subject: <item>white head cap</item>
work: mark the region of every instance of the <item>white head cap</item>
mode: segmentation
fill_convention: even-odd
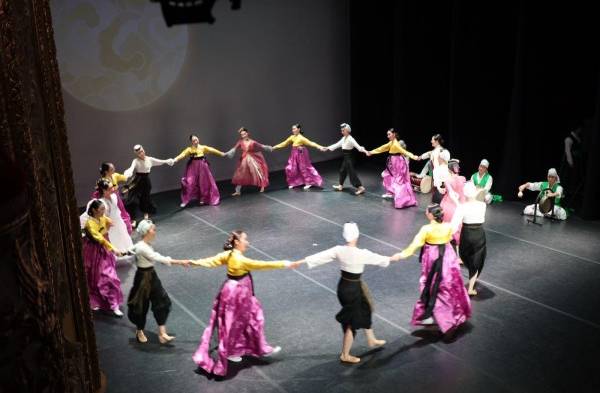
[[[480,166],[483,166],[487,168],[489,167],[489,161],[486,159],[482,159],[480,163]]]
[[[465,197],[468,198],[474,198],[477,194],[478,191],[476,187],[473,183],[474,182],[468,181],[470,182],[466,182],[463,188],[463,192]]]
[[[139,144],[135,144],[137,145],[134,145],[133,150],[137,152],[138,151],[141,149],[143,149],[143,146]]]
[[[340,124],[340,129],[347,129],[349,133],[350,131],[351,133],[351,128],[349,124],[345,123],[341,123],[343,124]]]
[[[345,223],[343,229],[343,236],[347,243],[348,242],[358,239],[359,235],[359,231],[358,227],[356,223]]]
[[[554,168],[550,168],[548,171],[548,172],[547,176],[551,176],[556,178],[558,183],[560,183],[560,179],[558,175],[557,170]]]
[[[152,227],[154,225],[152,221],[147,219],[144,219],[137,224],[137,228],[136,230],[141,236],[145,236]]]

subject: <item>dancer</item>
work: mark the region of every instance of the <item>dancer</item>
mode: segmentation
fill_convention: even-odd
[[[212,257],[190,261],[193,265],[211,268],[226,265],[228,278],[224,283],[214,302],[209,323],[202,336],[201,342],[193,357],[194,362],[202,369],[209,373],[221,376],[225,376],[227,372],[227,361],[240,362],[242,356],[264,357],[279,353],[281,346],[271,347],[266,340],[264,330],[264,317],[261,303],[255,296],[251,271],[297,267],[300,263],[287,261],[257,261],[245,257],[244,253],[249,246],[247,234],[240,230],[232,231],[224,247],[225,251]],[[216,332],[218,345],[216,361],[210,355],[211,339]]]
[[[122,219],[126,226],[128,234],[132,234],[132,225],[131,218],[125,207],[125,206],[119,192],[119,183],[123,183],[127,181],[127,177],[123,174],[117,173],[113,164],[109,162],[103,162],[100,167],[100,174],[102,179],[108,180],[112,185],[113,190],[117,200],[117,205],[119,209]],[[100,196],[97,190],[91,195],[93,199],[99,198]]]
[[[541,203],[541,199],[551,198],[553,201],[553,207],[545,215],[560,220],[564,220],[568,217],[565,209],[561,207],[561,200],[563,196],[563,189],[560,183],[560,179],[555,168],[549,168],[547,175],[547,181],[543,182],[528,182],[519,186],[518,198],[523,198],[523,190],[527,189],[533,191],[540,191],[538,197]],[[537,216],[545,216],[540,210],[540,205],[532,204],[525,207],[523,214],[528,215],[533,215],[535,210],[537,212]]]
[[[482,225],[485,221],[486,203],[476,199],[478,192],[477,187],[471,182],[467,182],[464,187],[464,194],[466,202],[459,204],[455,212],[451,223],[453,231],[456,233],[461,226],[460,237],[459,256],[467,267],[469,272],[468,294],[472,296],[478,295],[475,286],[476,282],[482,271],[487,253],[486,248],[486,236]]]
[[[359,233],[358,226],[354,223],[345,223],[343,229],[343,236],[347,244],[343,246],[337,246],[307,257],[299,262],[306,262],[311,269],[337,259],[340,263],[341,277],[338,283],[337,291],[338,299],[342,308],[336,315],[336,320],[341,324],[343,333],[343,343],[340,361],[348,363],[358,363],[361,359],[350,354],[354,338],[358,329],[365,329],[368,347],[378,347],[384,345],[386,341],[377,339],[371,327],[373,307],[372,300],[367,285],[360,279],[366,265],[375,265],[383,267],[387,267],[391,261],[400,259],[398,255],[393,258],[383,256],[364,249],[357,248]]]
[[[112,224],[108,230],[108,240],[119,250],[126,251],[132,249],[133,243],[119,209],[117,196],[112,184],[112,182],[110,182],[105,179],[100,179],[97,184],[97,190],[101,199],[105,206],[106,210],[105,215],[111,220]]]
[[[419,156],[422,159],[431,159],[432,168],[433,184],[432,203],[440,203],[443,197],[444,182],[449,178],[448,163],[450,159],[450,152],[442,146],[444,142],[442,136],[439,134],[434,134],[431,139],[431,144],[434,149]]]
[[[263,145],[250,138],[250,134],[246,128],[242,127],[238,131],[240,139],[236,144],[227,154],[232,156],[239,148],[241,151],[241,155],[231,182],[235,185],[235,191],[231,196],[240,196],[242,186],[255,186],[260,188],[261,194],[269,184],[269,172],[267,164],[261,150],[273,151],[271,146]]]
[[[147,156],[142,145],[136,144],[133,149],[135,153],[136,157],[132,162],[131,166],[123,173],[128,180],[134,175],[130,185],[126,189],[126,197],[125,206],[132,219],[136,221],[138,207],[143,214],[144,218],[148,218],[150,214],[156,214],[156,207],[152,200],[150,195],[152,187],[151,181],[149,175],[152,167],[167,164],[173,166],[173,159],[163,160]]]
[[[90,305],[93,310],[111,310],[118,317],[124,316],[119,307],[123,300],[123,295],[121,289],[120,281],[116,272],[116,256],[123,255],[107,238],[109,228],[112,224],[111,220],[105,216],[106,207],[100,199],[94,199],[89,205],[87,212],[89,217],[84,228],[85,236],[83,240],[83,256],[89,293]]]
[[[154,268],[154,263],[159,262],[169,266],[174,264],[188,266],[191,260],[177,260],[167,256],[163,256],[153,249],[152,244],[156,236],[156,226],[149,220],[143,220],[137,226],[137,231],[143,239],[134,245],[132,250],[136,256],[136,263],[137,269],[134,277],[133,286],[129,294],[127,303],[128,307],[128,318],[136,327],[136,340],[140,343],[149,342],[144,332],[148,310],[151,304],[154,317],[158,326],[158,336],[160,344],[165,344],[171,341],[176,337],[168,335],[165,324],[171,308],[171,301],[160,280]]]
[[[340,169],[339,180],[339,184],[331,186],[338,191],[342,191],[344,182],[347,175],[349,175],[351,184],[356,188],[355,195],[363,194],[365,190],[355,170],[354,165],[353,149],[355,149],[362,153],[366,153],[365,147],[360,146],[351,135],[351,129],[350,125],[346,123],[340,124],[342,137],[338,142],[329,146],[321,148],[321,151],[333,151],[341,147],[343,154],[343,161]]]
[[[466,178],[460,175],[459,159],[451,159],[448,163],[449,176],[445,182],[445,186],[442,190],[444,194],[440,205],[444,213],[443,221],[449,223],[451,222],[457,206],[465,201],[463,189],[466,182]],[[454,233],[452,242],[455,247],[457,247],[460,241],[461,224]]]
[[[192,200],[197,199],[201,205],[207,204],[212,205],[217,205],[220,201],[220,195],[205,155],[209,153],[222,157],[226,155],[222,151],[206,145],[200,145],[198,136],[192,134],[189,138],[191,146],[183,150],[178,156],[174,158],[174,162],[177,162],[184,158],[189,157],[186,167],[184,175],[181,180],[182,187],[180,208],[184,208]]]
[[[415,195],[411,185],[408,165],[404,157],[408,157],[414,160],[418,160],[419,158],[402,147],[399,142],[397,132],[391,127],[387,132],[387,137],[389,142],[373,150],[366,152],[368,156],[385,152],[389,154],[387,159],[386,168],[382,173],[383,183],[386,193],[381,196],[384,198],[394,198],[394,208],[402,208],[416,205],[417,204]]]
[[[291,129],[292,135],[282,142],[274,146],[272,150],[280,149],[292,144],[292,148],[285,170],[289,190],[290,189],[304,184],[304,190],[308,190],[313,186],[322,187],[323,180],[317,171],[313,166],[311,162],[308,150],[305,146],[310,146],[319,149],[323,146],[311,141],[304,136],[300,124],[294,124]]]
[[[491,204],[495,197],[491,193],[491,189],[493,181],[492,177],[488,171],[489,165],[489,161],[486,159],[482,159],[480,163],[478,168],[478,172],[474,173],[471,177],[471,181],[476,187],[478,191],[484,193],[483,201],[488,204]]]
[[[428,325],[437,324],[442,333],[451,335],[454,330],[471,316],[471,306],[469,297],[463,283],[457,256],[453,248],[449,244],[452,237],[452,228],[450,224],[442,222],[443,212],[439,204],[432,204],[427,207],[425,214],[430,223],[421,227],[411,244],[397,255],[402,259],[406,258],[413,254],[418,248],[423,247],[420,254],[421,269],[420,286],[421,295],[414,308],[411,324],[416,325]]]

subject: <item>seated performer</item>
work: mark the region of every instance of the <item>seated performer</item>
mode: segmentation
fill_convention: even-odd
[[[350,125],[346,123],[342,123],[340,126],[342,137],[338,142],[329,146],[321,148],[321,151],[333,151],[341,147],[343,154],[343,161],[339,173],[339,184],[331,186],[338,191],[342,191],[344,182],[347,175],[349,175],[351,184],[357,189],[355,193],[357,195],[363,194],[365,190],[355,170],[354,165],[353,149],[355,149],[362,153],[366,153],[365,149],[357,143],[355,139],[350,135],[351,131]]]
[[[478,172],[474,173],[471,177],[472,182],[480,192],[484,192],[484,202],[488,204],[492,203],[493,197],[490,191],[492,186],[493,180],[492,176],[488,172],[489,165],[489,161],[486,159],[482,159],[480,163],[478,168]]]
[[[533,191],[540,191],[538,198],[553,198],[553,208],[547,213],[545,215],[551,217],[561,220],[565,220],[567,216],[565,209],[561,207],[561,200],[563,196],[563,189],[560,183],[560,179],[555,168],[549,168],[547,176],[547,181],[541,182],[528,182],[519,186],[518,198],[523,198],[523,190],[526,189]],[[532,204],[525,207],[523,214],[528,215],[533,215],[535,211],[539,217],[544,216],[544,215],[540,210],[539,205]]]
[[[340,261],[341,277],[338,283],[337,294],[342,308],[336,315],[336,319],[341,325],[344,334],[342,350],[340,361],[348,363],[360,363],[360,358],[351,355],[350,351],[357,329],[365,329],[368,347],[377,347],[385,344],[385,340],[377,340],[371,327],[372,321],[373,303],[367,285],[360,279],[366,265],[375,265],[383,267],[388,267],[390,261],[396,261],[400,259],[398,254],[395,258],[386,257],[364,249],[357,248],[359,233],[358,226],[354,223],[345,223],[343,229],[343,236],[347,243],[345,246],[337,246],[307,257],[299,262],[307,262],[309,269],[336,260]]]

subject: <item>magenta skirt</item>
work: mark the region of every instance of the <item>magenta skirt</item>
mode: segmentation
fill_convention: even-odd
[[[408,165],[405,158],[401,155],[389,155],[387,162],[387,168],[382,172],[383,184],[384,187],[387,192],[393,195],[395,208],[403,208],[417,205],[416,198],[411,184]]]
[[[105,310],[112,310],[119,306],[123,303],[123,294],[121,290],[121,283],[116,271],[116,257],[103,246],[96,242],[84,237],[83,242],[83,255],[89,294],[90,306],[93,308],[99,308]]]
[[[187,204],[193,200],[197,200],[203,204],[216,205],[220,203],[220,195],[208,163],[205,159],[190,159],[187,164],[185,173],[181,180],[182,187],[181,196],[182,203]]]
[[[259,301],[254,295],[252,278],[249,274],[237,280],[228,279],[223,285],[221,290],[214,301],[209,323],[202,336],[200,345],[192,357],[196,364],[207,372],[216,375],[223,376],[227,375],[228,356],[251,356],[260,357],[273,351],[272,347],[266,341],[264,330],[264,317],[262,307]],[[217,349],[214,360],[210,353],[211,338],[216,334]]]
[[[323,180],[317,171],[313,166],[310,160],[308,149],[305,147],[292,147],[292,148],[285,170],[286,178],[288,185],[294,187],[302,185],[311,185],[321,187],[323,183]]]
[[[471,305],[470,300],[462,279],[458,259],[453,247],[448,242],[445,246],[444,256],[441,267],[441,279],[437,285],[437,294],[433,308],[433,317],[440,329],[443,333],[464,323],[471,315]],[[434,266],[439,254],[439,249],[438,245],[425,244],[421,252],[421,264],[420,291],[422,295],[430,272]],[[421,325],[421,320],[424,319],[427,305],[423,302],[423,295],[415,304],[411,323],[414,325]],[[435,291],[435,284],[431,286],[429,294],[433,295]]]

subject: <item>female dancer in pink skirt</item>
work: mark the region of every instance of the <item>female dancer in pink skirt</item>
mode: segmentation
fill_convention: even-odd
[[[413,206],[417,204],[414,192],[411,185],[408,164],[404,156],[417,161],[419,158],[402,147],[399,142],[397,136],[397,132],[392,128],[387,131],[387,137],[389,142],[367,153],[368,156],[381,153],[388,152],[389,155],[387,159],[386,169],[382,172],[383,184],[387,194],[381,196],[387,198],[394,198],[394,208],[401,208]]]
[[[241,155],[231,182],[235,185],[235,192],[231,195],[236,196],[241,195],[241,186],[255,186],[260,188],[260,192],[264,192],[264,190],[269,184],[269,174],[268,167],[261,150],[272,150],[271,146],[262,145],[250,138],[248,130],[243,127],[238,130],[240,138],[236,145],[227,153],[233,155],[239,148],[241,151]]]
[[[90,304],[93,310],[112,310],[116,316],[120,317],[124,315],[119,308],[123,301],[123,296],[119,279],[116,272],[116,256],[123,255],[108,241],[108,230],[112,223],[110,219],[104,215],[106,207],[101,200],[95,199],[89,205],[87,213],[89,217],[84,227],[83,252],[84,263],[89,293]]]
[[[132,225],[130,216],[125,207],[119,192],[119,183],[127,182],[127,178],[124,174],[117,173],[113,164],[109,162],[103,162],[100,167],[101,178],[110,182],[115,196],[117,200],[117,205],[119,209],[121,217],[126,226],[128,234],[131,234],[132,230]],[[97,199],[102,197],[96,188],[92,195],[92,199]]]
[[[460,170],[459,165],[459,160],[455,159],[448,160],[448,169],[450,173],[445,182],[444,180],[445,193],[440,203],[440,205],[444,213],[443,221],[449,223],[451,222],[458,204],[466,202],[463,189],[466,182],[466,178],[459,175]],[[461,223],[453,236],[452,242],[457,251],[460,239],[462,225]]]
[[[450,224],[442,222],[443,212],[439,204],[432,204],[427,207],[425,215],[431,222],[422,227],[410,245],[398,254],[400,258],[407,258],[415,252],[418,248],[422,247],[420,255],[421,268],[420,287],[421,295],[414,308],[412,319],[412,325],[428,325],[437,324],[443,333],[451,332],[469,318],[471,314],[471,306],[469,297],[465,288],[461,274],[457,255],[450,243],[452,236],[452,228]]]
[[[189,156],[184,175],[181,180],[182,187],[181,196],[181,203],[180,207],[185,208],[190,201],[197,199],[200,204],[218,205],[220,201],[220,195],[205,155],[209,153],[222,157],[226,154],[209,146],[199,144],[199,138],[195,135],[190,135],[191,146],[183,150],[174,160],[176,162]]]
[[[302,132],[300,123],[292,125],[292,135],[282,142],[273,146],[273,150],[282,148],[292,144],[292,149],[285,169],[287,184],[290,189],[304,184],[305,191],[313,186],[322,187],[323,180],[311,163],[308,150],[305,146],[310,146],[318,149],[322,149],[322,146],[305,138]]]
[[[194,362],[202,369],[214,375],[225,376],[227,372],[227,361],[240,362],[242,356],[264,357],[277,353],[282,349],[278,346],[272,347],[267,343],[264,332],[264,317],[261,304],[254,294],[253,281],[250,272],[254,270],[259,270],[287,268],[295,268],[300,264],[287,261],[258,261],[249,259],[243,255],[249,245],[246,233],[240,230],[232,231],[224,247],[225,251],[212,257],[191,261],[193,265],[208,267],[227,266],[227,278],[214,302],[209,323],[202,336],[201,342],[193,357]],[[215,360],[209,355],[212,335],[217,334],[217,355]]]

